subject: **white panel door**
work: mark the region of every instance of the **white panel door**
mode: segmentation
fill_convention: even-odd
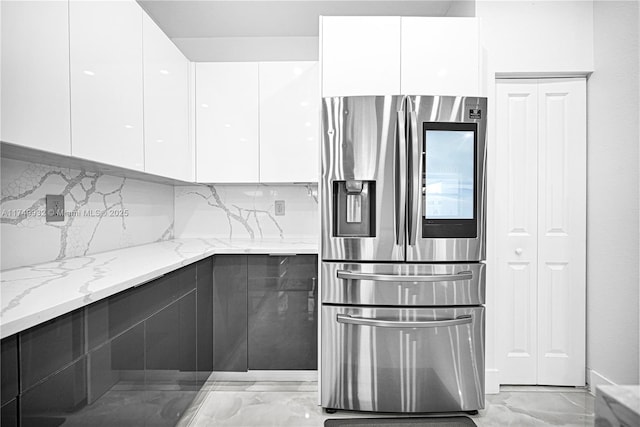
[[[501,384],[536,384],[537,348],[537,151],[537,85],[514,80],[497,83],[497,99],[496,112],[498,119],[496,139],[495,211],[496,217],[497,290],[499,311],[496,322],[500,325],[501,365]]]
[[[71,155],[70,126],[69,61],[69,26],[67,1],[3,1],[1,5],[2,11],[1,63],[2,87],[2,141],[66,155]]]
[[[538,116],[539,126],[538,149],[538,298],[538,384],[577,386],[585,386],[586,288],[586,120],[586,83],[584,79],[538,80]]]
[[[499,340],[501,359],[500,373],[502,384],[533,384],[583,386],[585,382],[586,234],[586,87],[584,79],[545,79],[541,80],[501,80],[496,85],[497,111],[495,208],[498,317],[501,327]]]
[[[194,181],[193,149],[189,140],[189,62],[151,18],[144,13],[143,22],[144,91],[144,136],[145,172],[187,181]]]
[[[70,16],[71,104],[72,130],[72,155],[100,162],[137,170],[144,170],[143,134],[143,75],[142,36],[142,10],[135,0],[103,1],[71,0],[69,6]]]
[[[246,183],[259,181],[258,88],[258,63],[196,63],[196,145],[197,181],[213,183]]]
[[[402,39],[401,54],[401,93],[412,95],[428,94],[435,95],[480,96],[479,24],[477,18],[455,18],[403,17],[401,23]]]
[[[264,62],[259,64],[260,120],[260,182],[318,182],[318,140],[320,132],[319,117],[320,98],[319,89],[318,62]]]
[[[391,95],[400,95],[400,17],[322,17],[321,27],[322,96]]]

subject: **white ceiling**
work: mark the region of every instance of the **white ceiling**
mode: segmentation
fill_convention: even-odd
[[[399,16],[474,16],[475,1],[447,0],[399,0],[395,1],[361,0],[328,0],[323,1],[301,0],[274,1],[269,0],[198,0],[137,0],[170,38],[218,38],[241,37],[318,37],[318,19],[319,15],[368,16]]]

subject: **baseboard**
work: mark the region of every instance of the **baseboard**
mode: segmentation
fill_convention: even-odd
[[[497,394],[500,392],[499,371],[498,369],[485,369],[485,394]]]
[[[317,381],[318,377],[318,372],[315,370],[251,370],[246,372],[213,372],[209,378],[210,380],[225,381]]]
[[[588,386],[589,392],[593,395],[595,395],[596,389],[598,386],[607,385],[617,385],[615,383],[604,376],[593,370],[587,367],[587,374]]]

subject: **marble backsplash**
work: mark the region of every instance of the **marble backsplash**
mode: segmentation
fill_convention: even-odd
[[[0,268],[6,269],[100,252],[173,238],[174,202],[174,186],[165,185],[112,176],[97,172],[57,167],[2,158],[0,163],[1,169],[0,229],[1,241]],[[47,194],[63,194],[65,201],[65,217],[63,222],[45,222],[45,198]]]
[[[319,231],[318,194],[317,185],[275,185],[265,184],[243,185],[217,185],[180,186],[175,188],[175,235],[180,238],[203,237],[214,237],[232,239],[293,239],[298,238],[317,239]],[[285,204],[285,215],[279,217],[275,213],[275,200],[283,200]]]

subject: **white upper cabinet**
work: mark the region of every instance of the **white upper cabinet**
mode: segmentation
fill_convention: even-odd
[[[2,79],[2,141],[61,154],[67,155],[71,153],[70,137],[69,52],[68,1],[33,2],[29,1],[3,1],[1,5],[2,11],[2,65],[1,69]]]
[[[144,168],[145,172],[186,181],[194,181],[193,148],[189,140],[189,62],[149,16],[144,13],[143,22],[144,90]]]
[[[400,49],[401,17],[321,17],[322,96],[389,95],[400,94]]]
[[[142,46],[142,10],[134,0],[105,1],[70,0],[70,20],[71,100],[72,132],[72,155],[83,158],[131,169],[144,170],[143,126],[143,69]]]
[[[318,164],[319,112],[320,104],[318,62],[266,62],[260,64],[259,76],[260,108],[260,182],[314,182],[318,180]]]
[[[443,18],[403,17],[401,24],[402,31],[401,40],[401,94],[418,95],[423,94],[438,95],[479,96],[480,92],[479,31],[478,20],[474,18]]]
[[[258,63],[196,63],[196,176],[198,182],[225,183],[236,183],[259,182],[258,89]]]

